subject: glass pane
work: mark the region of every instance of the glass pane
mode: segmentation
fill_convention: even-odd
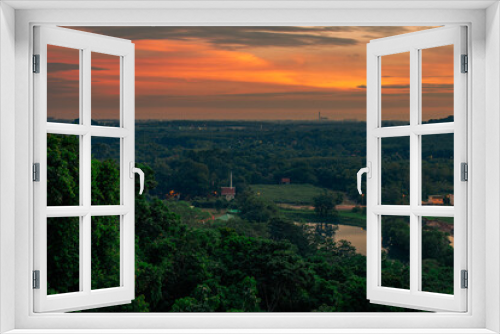
[[[409,181],[410,172],[409,159],[410,149],[409,137],[393,137],[391,138],[382,138],[381,141],[382,150],[381,159],[382,163],[381,174],[381,183],[382,187],[381,202],[382,205],[409,205],[409,190],[410,186]]]
[[[100,53],[92,52],[91,56],[92,66],[91,70],[92,86],[91,92],[92,94],[91,102],[92,110],[92,124],[106,126],[120,126],[120,57]]]
[[[47,206],[77,206],[80,204],[79,187],[79,162],[80,164],[79,153],[80,146],[79,141],[79,136],[71,135],[47,134]]]
[[[381,126],[387,126],[410,125],[410,119],[410,52],[383,56],[381,58],[381,115]]]
[[[454,221],[453,217],[422,217],[422,291],[450,294],[454,294],[453,282],[454,284],[454,246],[453,242],[454,234]]]
[[[100,216],[98,217],[92,217],[91,226],[91,253],[91,266],[92,276],[91,289],[98,289],[116,287],[120,286],[120,216]]]
[[[91,141],[92,149],[92,196],[91,205],[120,205],[120,138],[92,137]]]
[[[47,292],[49,295],[79,291],[79,259],[80,217],[65,217],[63,218],[47,218]]]
[[[80,107],[80,89],[79,82],[80,72],[79,68],[80,56],[80,50],[50,45],[47,45],[47,121],[51,122],[74,123],[79,123]]]
[[[410,285],[410,220],[408,216],[382,216],[381,221],[382,241],[381,260],[382,276],[381,285],[385,287],[399,288],[404,289],[409,289]]]
[[[454,205],[454,134],[440,134],[438,135],[423,135],[421,139],[422,149],[422,205],[429,205],[450,206]]]
[[[454,113],[454,60],[453,45],[449,45],[428,49],[421,50],[422,66],[422,123],[434,123],[449,122],[453,121]]]

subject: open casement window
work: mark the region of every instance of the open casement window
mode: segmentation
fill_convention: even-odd
[[[55,27],[39,26],[34,29],[33,79],[34,83],[34,213],[34,312],[62,312],[129,303],[134,297],[134,207],[135,191],[134,172],[142,173],[134,167],[134,45],[130,41]],[[116,116],[103,114],[111,104],[116,112]],[[100,108],[104,103],[107,108]]]
[[[438,28],[371,41],[367,47],[367,165],[367,298],[374,303],[422,310],[466,312],[467,291],[461,282],[467,271],[466,237],[467,211],[467,184],[465,176],[467,159],[466,122],[467,98],[466,75],[466,28],[457,26]],[[444,282],[429,282],[431,270],[449,278],[448,287],[438,287]],[[445,233],[451,241],[449,245],[435,245],[432,238],[432,233]],[[449,259],[433,259],[434,247],[447,247]],[[436,105],[435,94],[449,95],[448,105]],[[388,190],[388,180],[399,185]],[[436,117],[446,109],[448,117]]]

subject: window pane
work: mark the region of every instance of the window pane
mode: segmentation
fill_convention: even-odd
[[[453,121],[454,111],[454,60],[453,45],[452,45],[421,50],[422,66],[422,123],[434,123],[449,122]]]
[[[92,95],[91,101],[92,109],[92,121],[94,125],[113,126],[120,126],[120,57],[94,52],[91,53],[92,64],[91,74],[92,80],[92,87],[91,91]]]
[[[454,134],[440,134],[438,135],[425,135],[421,137],[422,153],[422,205],[454,206]]]
[[[79,259],[80,217],[65,217],[63,218],[47,218],[47,294],[58,294],[79,291]]]
[[[393,137],[391,138],[381,138],[382,143],[381,144],[382,149],[381,158],[382,163],[381,174],[382,195],[381,200],[383,205],[409,205],[409,176],[410,170],[409,161],[410,147],[409,137]]]
[[[407,52],[398,54],[381,56],[381,108],[382,126],[387,126],[408,125],[410,121],[410,95],[409,91],[410,81],[410,53]]]
[[[47,206],[78,206],[80,203],[79,188],[79,148],[79,136],[69,135],[47,134]]]
[[[453,247],[454,229],[454,221],[453,217],[422,217],[422,291],[450,294],[454,294],[454,290],[453,286],[454,280],[454,251]]]
[[[91,289],[98,289],[116,287],[120,286],[120,216],[102,216],[98,217],[92,217],[91,228],[92,233],[91,240],[91,250],[92,254],[91,261],[92,278]]]
[[[409,289],[410,285],[410,220],[408,216],[382,216],[381,221],[382,241],[381,260],[382,276],[381,285],[385,287],[389,287],[405,289]]]
[[[80,73],[79,67],[80,57],[80,50],[50,45],[47,45],[47,121],[51,122],[74,123],[78,123],[80,111],[79,81]]]
[[[91,141],[92,149],[92,205],[120,205],[120,138],[92,137]]]

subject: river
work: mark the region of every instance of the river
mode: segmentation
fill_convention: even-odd
[[[334,241],[345,240],[349,241],[356,249],[356,252],[363,255],[366,255],[366,230],[360,227],[347,225],[338,224],[338,230],[335,232]],[[451,234],[447,237],[450,241],[450,245],[454,248],[454,238]],[[311,224],[316,224],[314,223],[308,223]]]

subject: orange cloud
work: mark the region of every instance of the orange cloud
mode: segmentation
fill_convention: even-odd
[[[130,33],[136,48],[136,114],[138,118],[206,117],[212,115],[216,118],[234,117],[238,113],[254,113],[255,117],[276,117],[307,118],[321,109],[323,114],[331,118],[365,118],[365,95],[363,88],[366,84],[366,42],[373,39],[421,29],[421,27],[348,27],[336,29],[305,28],[275,30],[271,29],[267,32],[258,32],[259,28],[252,29],[235,27],[231,30],[244,29],[239,32],[221,29],[211,32],[207,29],[189,28],[166,27],[148,31],[157,34],[148,39],[144,29],[129,27],[120,30],[115,27],[100,27],[98,32],[125,38]],[[94,54],[92,56],[92,106],[93,118],[114,118],[119,107],[119,64],[116,57]],[[425,106],[430,115],[449,114],[453,108],[448,105],[453,77],[449,77],[449,49],[424,51],[426,70],[422,73],[430,73],[422,78],[424,91],[428,96]],[[388,71],[382,80],[385,96],[392,101],[386,105],[388,117],[395,119],[405,118],[408,90],[408,73],[403,62],[396,60],[389,63]],[[77,96],[79,90],[68,90],[67,82],[78,83],[78,71],[62,64],[71,63],[69,54],[62,52],[52,56],[54,63],[61,63],[53,75],[61,80],[59,85],[53,85],[53,95],[57,96],[58,89],[73,97]],[[255,39],[267,37],[270,31],[277,38],[287,38],[287,44],[276,40],[276,47],[270,39],[259,41]],[[290,46],[291,36],[304,43],[296,47]],[[61,104],[60,113],[66,112],[65,105]],[[247,38],[235,44],[237,37]],[[179,110],[191,113],[189,117]]]

